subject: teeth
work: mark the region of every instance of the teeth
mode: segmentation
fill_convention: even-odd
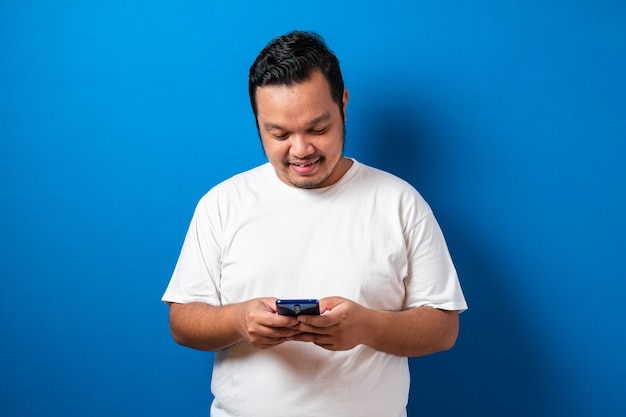
[[[292,163],[292,165],[295,165],[299,167],[304,167],[309,166],[314,164],[316,162],[311,162],[307,163],[302,163],[304,164],[298,163]]]

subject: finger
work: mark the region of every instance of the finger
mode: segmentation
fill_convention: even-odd
[[[296,318],[288,316],[284,316],[276,314],[272,314],[267,317],[263,324],[269,327],[284,328],[296,327],[300,323]]]
[[[273,338],[265,338],[259,339],[251,343],[255,347],[261,349],[268,349],[279,345],[290,340],[290,338],[286,337],[275,337]]]
[[[292,341],[314,343],[319,339],[319,335],[312,334],[308,333],[301,333],[297,335],[295,335],[292,337],[288,338],[289,341]]]
[[[318,316],[308,315],[302,315],[297,318],[298,322],[307,326],[312,327],[323,328],[330,327],[338,323],[338,319],[328,314]]]
[[[321,335],[327,335],[331,334],[333,326],[322,327],[318,326],[309,325],[304,323],[300,323],[298,327],[297,326],[298,333],[308,334]]]
[[[288,339],[292,341],[307,342],[317,344],[326,344],[331,343],[332,340],[329,335],[312,333],[302,333],[293,336]]]
[[[259,328],[255,332],[251,332],[254,334],[260,339],[267,339],[286,338],[301,333],[301,330],[297,327],[270,327],[264,326]]]

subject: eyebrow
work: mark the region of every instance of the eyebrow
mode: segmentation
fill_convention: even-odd
[[[326,112],[321,115],[315,118],[308,123],[308,126],[313,126],[319,123],[324,122],[331,120],[331,116],[329,112]],[[264,123],[263,127],[267,130],[272,130],[276,129],[280,130],[284,130],[284,128],[278,124],[274,123],[266,122],[268,123]]]

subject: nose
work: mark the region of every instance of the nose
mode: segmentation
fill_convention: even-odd
[[[306,135],[299,134],[295,134],[290,137],[291,141],[290,154],[295,157],[300,159],[304,159],[315,152],[315,149],[312,143],[307,139]]]

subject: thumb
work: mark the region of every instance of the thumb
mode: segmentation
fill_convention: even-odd
[[[336,296],[331,296],[333,297],[327,297],[320,299],[319,303],[320,305],[320,313],[323,314],[327,311],[331,310],[340,304],[346,301],[344,298]]]

